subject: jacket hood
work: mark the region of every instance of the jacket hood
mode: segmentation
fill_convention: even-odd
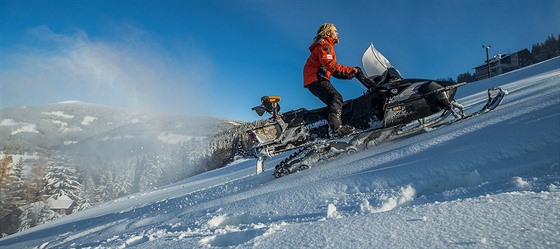
[[[321,39],[320,40],[315,42],[310,45],[309,50],[311,51],[317,47],[318,46],[324,43],[329,43],[334,46],[335,42],[336,41],[332,38],[328,37],[325,37]]]

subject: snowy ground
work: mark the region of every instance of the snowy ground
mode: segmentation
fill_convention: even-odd
[[[273,179],[271,170],[280,157],[267,160],[267,172],[254,176],[254,160],[240,161],[224,168],[193,177],[182,182],[151,192],[130,196],[59,219],[0,240],[0,248],[66,248],[70,247],[113,248],[136,246],[140,248],[183,248],[221,246],[269,248],[489,248],[560,248],[560,58],[557,58],[522,70],[465,86],[459,90],[462,97],[459,101],[472,111],[479,108],[486,98],[483,89],[499,85],[509,92],[501,106],[487,114],[412,137],[391,142],[278,179]]]

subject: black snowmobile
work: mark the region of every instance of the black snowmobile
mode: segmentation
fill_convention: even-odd
[[[362,65],[365,72],[356,77],[367,89],[361,97],[343,102],[342,123],[356,128],[356,132],[345,138],[333,138],[328,124],[326,107],[313,110],[301,109],[280,113],[279,96],[265,96],[261,98],[261,105],[252,108],[261,116],[266,112],[272,115],[263,126],[248,131],[248,135],[253,142],[257,157],[257,174],[263,172],[265,159],[286,151],[295,150],[297,151],[286,158],[275,167],[274,176],[279,177],[308,168],[314,163],[341,155],[355,152],[366,147],[372,143],[376,144],[385,140],[411,134],[424,129],[444,124],[493,110],[501,101],[506,93],[499,88],[488,89],[488,103],[479,111],[466,116],[463,108],[454,98],[458,87],[467,84],[436,80],[414,79],[403,79],[400,74],[380,52],[371,44],[362,56]]]

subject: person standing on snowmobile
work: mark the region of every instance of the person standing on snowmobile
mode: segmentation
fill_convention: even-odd
[[[334,137],[339,137],[351,134],[356,130],[352,126],[343,125],[341,120],[342,110],[342,96],[334,87],[329,80],[331,76],[340,79],[352,79],[358,73],[362,71],[357,67],[350,67],[337,63],[334,49],[334,45],[338,42],[338,34],[336,26],[331,23],[326,23],[320,26],[314,39],[309,49],[311,53],[304,66],[303,72],[304,80],[304,86],[314,95],[327,105],[328,113],[328,122]]]

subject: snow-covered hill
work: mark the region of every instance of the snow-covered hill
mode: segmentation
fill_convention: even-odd
[[[42,210],[30,206],[44,206],[44,201],[50,198],[56,199],[64,195],[69,196],[76,205],[75,211],[129,194],[169,184],[207,170],[221,165],[208,166],[206,158],[214,153],[209,146],[212,142],[212,136],[238,124],[231,120],[206,117],[176,116],[142,112],[70,101],[55,104],[40,106],[27,106],[0,110],[0,160],[8,162],[9,176],[3,175],[0,183],[0,196],[4,199],[0,203],[0,233],[4,236],[34,225],[23,225],[25,220],[35,220],[30,224],[42,223],[51,218],[36,218]],[[38,215],[19,215],[17,208]],[[21,193],[21,189],[25,189],[26,193]]]
[[[43,106],[26,106],[1,110],[0,128],[1,146],[6,147],[23,147],[29,150],[56,149],[64,150],[110,144],[110,148],[131,144],[145,146],[151,144],[157,147],[167,144],[177,144],[199,138],[204,138],[217,132],[231,125],[228,120],[205,117],[192,117],[165,115],[150,113],[142,113],[124,109],[120,109],[106,106],[89,104],[73,101],[69,101]]]
[[[482,89],[499,85],[509,92],[501,106],[490,113],[411,137],[386,143],[355,154],[317,165],[310,169],[278,179],[272,177],[272,167],[282,156],[268,160],[266,172],[254,176],[254,160],[238,161],[226,167],[199,175],[154,191],[128,196],[1,239],[0,246],[7,248],[65,248],[69,247],[112,248],[135,246],[139,248],[191,248],[205,246],[223,246],[269,248],[472,248],[558,248],[560,244],[560,94],[560,57],[536,65],[483,81],[473,83],[459,89],[460,102],[472,110],[479,108],[486,98]]]

